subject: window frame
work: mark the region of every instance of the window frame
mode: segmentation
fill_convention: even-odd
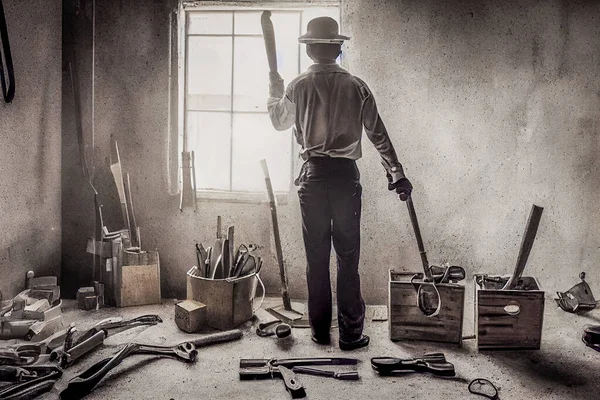
[[[232,38],[232,53],[235,53],[235,37],[262,37],[262,34],[235,34],[235,13],[256,12],[267,10],[277,13],[299,13],[299,31],[298,36],[302,35],[306,21],[303,21],[303,10],[310,8],[335,8],[339,13],[340,30],[342,26],[341,15],[341,0],[327,0],[306,2],[298,1],[249,2],[245,1],[192,1],[180,0],[178,8],[178,27],[177,38],[178,52],[177,56],[178,84],[177,96],[179,105],[177,110],[178,130],[178,155],[187,150],[188,131],[187,116],[189,112],[221,112],[230,114],[232,123],[235,114],[268,114],[268,111],[235,111],[233,107],[235,63],[232,54],[231,103],[229,111],[200,110],[187,110],[188,88],[188,72],[187,68],[188,52],[188,40],[190,36],[226,36]],[[268,202],[264,191],[249,191],[233,190],[233,170],[232,166],[233,138],[233,129],[230,129],[230,161],[229,184],[230,190],[196,189],[196,196],[199,201],[209,201],[241,203],[261,203]],[[225,12],[232,13],[232,33],[220,35],[208,34],[188,34],[189,20],[191,14],[200,12]],[[287,204],[287,198],[293,184],[295,164],[298,148],[293,135],[290,135],[290,173],[288,190],[282,191],[275,191],[275,196],[278,203]],[[298,42],[298,71],[301,72],[302,58],[302,46]],[[178,180],[181,186],[181,160],[179,156],[178,165]]]

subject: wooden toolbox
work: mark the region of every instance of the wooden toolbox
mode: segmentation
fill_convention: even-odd
[[[418,283],[412,284],[411,279],[416,273],[400,272],[389,270],[389,294],[388,299],[389,319],[389,336],[392,341],[405,340],[421,340],[437,342],[443,342],[460,344],[462,340],[462,331],[464,308],[465,286],[460,284],[446,283],[436,285],[443,305],[438,315],[434,316],[426,316],[419,307],[417,301],[417,295]]]
[[[522,277],[523,285],[527,290],[501,290],[504,282],[499,279],[499,284],[490,283],[486,284],[486,288],[481,288],[480,283],[482,275],[475,275],[474,279],[475,289],[475,329],[478,349],[482,350],[493,349],[539,349],[541,341],[544,307],[544,291],[540,290],[540,285],[534,277]]]
[[[249,320],[253,315],[252,306],[257,282],[255,273],[238,278],[216,279],[210,279],[186,274],[187,284],[187,299],[196,301],[206,305],[206,312],[207,324],[211,327],[221,330],[227,330],[235,327]]]

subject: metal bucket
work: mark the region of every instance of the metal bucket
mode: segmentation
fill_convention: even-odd
[[[211,327],[221,330],[227,330],[236,327],[252,318],[253,312],[253,303],[259,276],[255,273],[252,274],[236,278],[218,279],[211,279],[187,274],[187,299],[201,302],[207,306],[207,324]]]

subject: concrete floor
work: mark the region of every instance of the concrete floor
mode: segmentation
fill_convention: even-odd
[[[320,346],[311,342],[308,329],[294,329],[292,336],[286,339],[264,338],[256,336],[250,322],[241,326],[245,336],[239,341],[200,349],[196,364],[189,365],[170,359],[155,359],[142,355],[132,356],[110,373],[86,399],[241,399],[266,400],[291,398],[280,380],[252,381],[240,381],[238,377],[239,358],[297,357],[316,356],[352,356],[364,361],[357,367],[362,380],[354,382],[345,382],[324,378],[303,375],[299,377],[306,389],[308,399],[371,399],[375,398],[438,399],[484,399],[468,393],[467,386],[471,379],[481,377],[489,379],[499,387],[500,399],[598,399],[600,391],[600,354],[585,346],[581,340],[582,327],[586,324],[600,324],[600,310],[595,310],[583,316],[569,314],[556,307],[553,300],[547,298],[541,351],[506,351],[477,353],[475,340],[466,340],[463,346],[417,342],[392,342],[388,339],[387,322],[366,322],[365,333],[371,336],[371,344],[368,348],[350,352],[341,352],[337,346],[337,332],[331,346]],[[95,362],[114,353],[124,344],[133,340],[141,343],[158,344],[177,343],[191,337],[178,330],[173,321],[174,300],[165,300],[162,305],[116,309],[105,309],[95,312],[86,312],[75,309],[73,301],[66,301],[64,311],[66,321],[74,321],[80,329],[84,329],[109,316],[135,317],[144,314],[158,314],[165,322],[151,327],[140,327],[107,338],[103,347],[68,369],[63,380],[58,382],[53,391],[43,395],[42,399],[55,399],[69,377],[81,372]],[[415,373],[399,377],[379,377],[370,367],[369,358],[376,356],[412,357],[435,351],[444,352],[448,360],[455,365],[458,377],[450,379]],[[472,334],[472,313],[466,312],[464,335]]]

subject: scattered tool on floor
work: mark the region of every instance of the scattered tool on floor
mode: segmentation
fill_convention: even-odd
[[[306,396],[306,392],[303,386],[297,378],[293,370],[295,367],[316,366],[331,366],[354,365],[358,364],[359,360],[352,358],[337,358],[300,358],[278,359],[241,359],[239,372],[240,380],[272,379],[275,378],[283,379],[287,391],[291,394],[292,398],[302,398]],[[326,372],[315,368],[309,370],[303,368],[299,372],[313,375],[317,374],[343,380],[343,373],[336,373]],[[354,375],[348,375],[353,377]]]
[[[13,383],[5,386],[0,386],[0,399],[13,400],[23,400],[36,398],[42,394],[51,390],[63,373],[58,367],[51,365],[37,365],[33,366],[22,366],[18,367],[12,366],[0,366],[0,381]]]
[[[518,282],[522,275],[535,240],[535,239],[540,222],[543,211],[543,207],[533,204],[526,226],[525,231],[517,259],[517,262],[513,273],[502,289],[505,290],[513,290],[518,286]]]
[[[300,307],[293,308],[289,295],[287,275],[283,259],[282,249],[280,236],[275,197],[273,191],[267,163],[265,159],[260,161],[263,170],[265,182],[269,199],[274,239],[276,251],[276,256],[280,274],[280,288],[283,304],[280,306],[269,308],[268,311],[287,322],[303,319],[304,313],[299,310]],[[263,14],[263,30],[265,21],[266,10]]]
[[[56,359],[60,359],[60,367],[64,369],[70,366],[78,359],[84,356],[103,344],[104,340],[108,335],[107,330],[99,330],[92,334],[88,337],[84,337],[76,343],[73,342],[73,335],[75,332],[75,328],[71,327],[68,332],[63,346],[60,351],[55,350],[51,355],[56,355]]]
[[[589,347],[597,351],[600,351],[600,325],[585,325],[584,328],[584,332],[582,338],[583,342]]]
[[[497,387],[493,383],[486,379],[482,378],[478,378],[473,380],[469,384],[468,389],[470,393],[482,396],[489,399],[493,400],[497,400],[499,399]]]
[[[581,272],[579,276],[582,281],[565,292],[557,292],[558,298],[555,299],[556,303],[565,311],[575,313],[581,313],[589,311],[595,308],[597,302],[593,295],[590,287],[585,280],[586,272]]]
[[[225,332],[207,335],[194,340],[184,342],[171,346],[161,346],[131,343],[122,348],[118,353],[95,364],[80,374],[70,380],[66,389],[61,392],[60,397],[63,400],[77,400],[83,398],[92,391],[96,386],[111,370],[117,366],[127,357],[134,354],[144,354],[157,356],[174,358],[184,362],[191,363],[196,360],[197,352],[196,348],[236,340],[242,337],[242,332],[238,330],[233,330]]]
[[[289,325],[278,320],[263,323],[259,323],[258,327],[256,330],[256,334],[261,337],[266,337],[275,335],[279,338],[283,338],[287,337],[291,335],[291,328]]]
[[[373,369],[383,376],[399,373],[404,373],[408,371],[421,372],[428,372],[438,376],[455,376],[455,372],[454,365],[447,361],[443,353],[431,353],[420,357],[409,359],[403,359],[392,357],[376,357],[371,359],[371,365]]]

